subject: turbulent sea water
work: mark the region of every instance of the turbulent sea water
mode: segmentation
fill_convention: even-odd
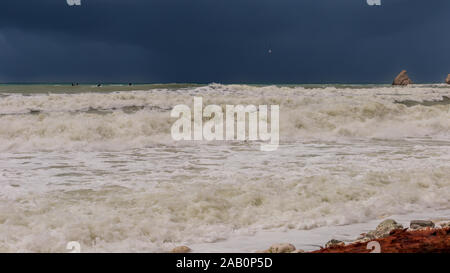
[[[99,88],[93,86],[41,85],[0,85],[0,252],[64,252],[68,241],[79,241],[84,251],[91,252],[145,251],[150,252],[167,251],[178,244],[200,245],[208,252],[208,244],[229,240],[237,236],[249,236],[264,231],[313,231],[321,228],[370,222],[392,214],[404,215],[430,211],[435,215],[450,208],[450,87],[443,85],[415,85],[408,87],[395,87],[379,85],[358,85],[263,86],[210,84],[206,85],[139,85],[133,86],[109,85]],[[170,110],[177,104],[192,105],[194,96],[202,96],[204,104],[280,105],[280,146],[276,152],[261,152],[258,143],[238,142],[173,141],[170,132],[174,119],[170,117]]]

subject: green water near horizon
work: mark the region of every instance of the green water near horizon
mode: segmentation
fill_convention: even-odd
[[[135,84],[131,85],[125,84],[102,84],[100,87],[95,84],[81,84],[73,86],[71,84],[63,83],[44,83],[34,84],[12,83],[0,84],[0,93],[24,93],[28,94],[51,93],[78,93],[101,92],[135,91],[141,90],[162,89],[174,89],[172,90],[187,88],[193,88],[203,86],[199,84]]]
[[[110,83],[99,86],[94,83],[85,83],[73,86],[69,83],[0,83],[0,93],[36,94],[57,93],[79,93],[102,92],[137,91],[143,91],[157,89],[179,90],[182,89],[196,88],[215,84],[183,83],[157,84],[148,84],[144,83],[140,84]],[[235,84],[223,84],[224,86],[241,85],[245,85],[259,87],[267,86],[290,87],[292,88],[301,87],[308,89],[333,87],[339,89],[365,89],[385,87],[393,87],[389,84],[244,84],[239,83]],[[446,88],[450,88],[450,85],[429,83],[431,84],[422,84],[410,85],[410,87],[423,87]]]

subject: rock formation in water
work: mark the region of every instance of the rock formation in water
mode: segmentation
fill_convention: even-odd
[[[450,84],[450,75],[449,73],[446,79],[446,83],[449,84]]]
[[[402,70],[399,75],[394,79],[393,84],[394,85],[400,85],[405,86],[409,84],[413,84],[412,80],[408,77],[407,72],[406,70]]]

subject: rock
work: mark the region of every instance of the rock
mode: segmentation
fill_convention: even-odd
[[[435,228],[446,228],[450,227],[450,221],[448,220],[446,220],[441,218],[439,219],[432,219],[431,221],[435,224]]]
[[[434,228],[435,226],[435,225],[432,221],[420,220],[412,220],[410,224],[410,229],[415,230],[415,229],[430,228]]]
[[[394,85],[400,85],[405,86],[409,84],[413,84],[412,80],[408,77],[407,72],[406,70],[402,70],[399,75],[394,79],[393,84]]]
[[[383,238],[389,236],[392,231],[398,229],[403,229],[403,226],[399,224],[395,221],[391,219],[388,219],[379,224],[376,229],[365,234],[364,234],[356,240],[363,241],[368,241],[376,239]]]
[[[450,75],[449,73],[446,79],[446,83],[449,84],[450,84]]]
[[[396,221],[391,219],[387,219],[378,225],[375,231],[375,234],[377,238],[388,236],[393,230],[399,229],[403,229],[403,227],[402,225],[397,223]]]
[[[261,250],[255,251],[255,253],[262,254],[271,253],[270,250],[271,249],[266,249],[268,250]]]
[[[299,250],[295,250],[290,253],[305,253],[305,251],[301,249],[297,249]]]
[[[331,240],[325,244],[325,248],[337,247],[341,246],[345,246],[345,243],[342,241],[333,239]]]
[[[359,237],[353,242],[351,243],[366,243],[372,240],[373,240],[373,238],[369,238],[366,234],[361,234],[360,237]]]
[[[177,246],[179,247],[175,247],[171,252],[172,253],[187,253],[191,252],[191,249],[189,247],[185,246]]]
[[[268,253],[290,253],[296,250],[295,246],[294,246],[291,244],[274,244],[276,245],[272,245],[268,250]]]
[[[376,240],[381,247],[381,253],[448,253],[450,249],[450,229],[426,229],[410,231],[403,229],[398,229],[391,232],[389,236]],[[367,244],[355,243],[344,246],[346,247],[332,248],[324,248],[311,253],[368,253],[374,250],[369,248]]]

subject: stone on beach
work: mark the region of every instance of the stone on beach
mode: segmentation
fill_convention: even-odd
[[[189,247],[185,246],[177,246],[179,247],[175,247],[171,252],[172,253],[187,253],[191,252],[191,249]]]
[[[434,228],[435,226],[435,225],[432,221],[422,220],[412,220],[410,224],[410,229],[415,230],[415,229],[430,228]]]
[[[267,251],[267,253],[291,253],[295,251],[296,250],[295,246],[291,244],[286,243],[284,244],[276,244],[271,246]]]
[[[305,253],[305,251],[301,249],[296,249],[298,250],[295,250],[289,253]]]
[[[403,229],[403,226],[399,224],[394,220],[390,219],[387,219],[378,225],[375,230],[369,232],[363,235],[357,239],[357,241],[364,242],[366,242],[374,239],[383,238],[389,236],[392,231],[399,229]]]
[[[404,70],[400,72],[398,76],[394,79],[393,84],[394,85],[400,85],[405,86],[409,84],[413,84],[412,80],[409,77],[406,70]]]
[[[325,248],[336,247],[341,246],[345,246],[345,243],[342,241],[333,239],[331,240],[325,244]]]

